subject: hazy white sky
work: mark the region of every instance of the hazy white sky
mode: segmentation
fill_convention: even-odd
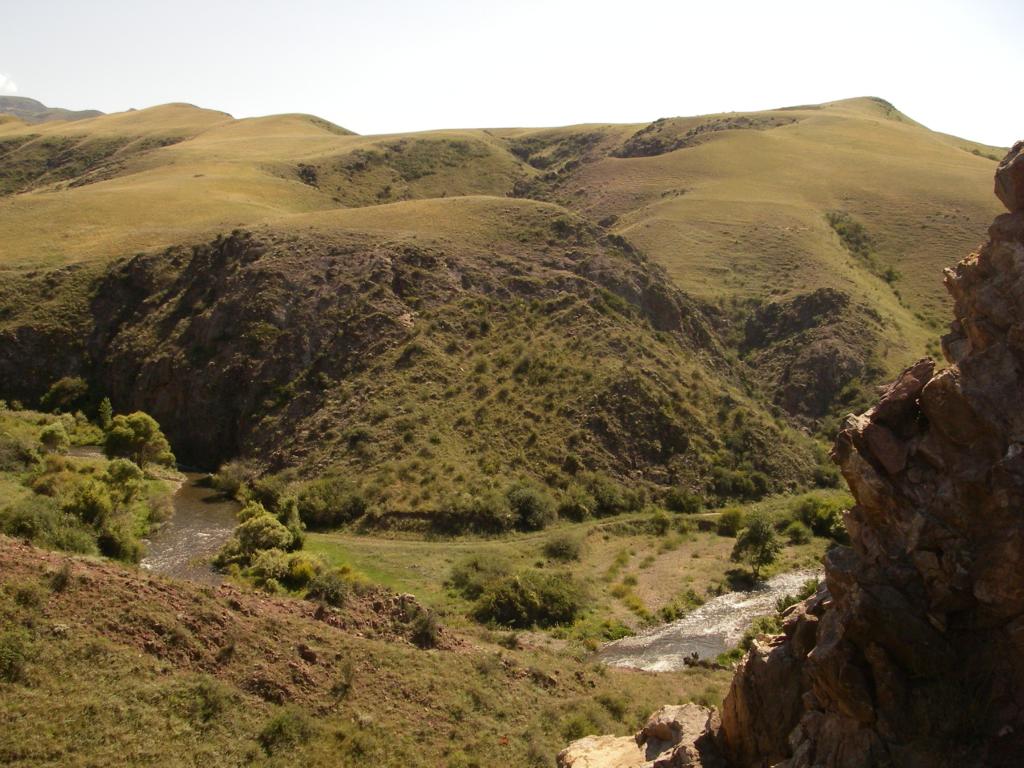
[[[1024,65],[1024,0],[813,0],[698,0],[607,2],[603,0],[436,0],[432,2],[325,0],[0,0],[0,92],[31,96],[53,106],[115,111],[181,100],[243,116],[287,112],[310,112],[363,134],[436,128],[558,125],[585,122],[645,122],[660,117],[813,103],[863,95],[881,96],[931,128],[1002,146],[1024,136],[1024,106],[1018,88]]]

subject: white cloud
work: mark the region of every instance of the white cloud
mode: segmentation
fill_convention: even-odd
[[[6,74],[0,73],[0,94],[16,94],[18,91],[17,83]]]

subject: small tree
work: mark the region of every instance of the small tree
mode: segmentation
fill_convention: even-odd
[[[51,453],[63,453],[67,451],[70,445],[70,441],[66,430],[60,420],[46,426],[40,433],[40,441],[45,449]]]
[[[168,442],[155,419],[144,412],[136,412],[129,415],[118,415],[113,417],[110,428],[107,433],[104,451],[107,456],[129,458],[142,469],[149,463],[155,463],[171,466],[176,462]]]
[[[761,568],[774,562],[780,552],[781,546],[769,516],[760,511],[754,511],[747,515],[745,527],[738,536],[732,552],[731,559],[737,562],[744,561],[750,566],[755,580],[759,578]]]
[[[112,423],[113,415],[112,405],[109,397],[104,397],[101,402],[98,409],[98,419],[100,427],[106,432],[110,429]]]

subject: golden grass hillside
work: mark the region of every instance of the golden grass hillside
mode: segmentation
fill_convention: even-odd
[[[970,248],[996,210],[989,191],[996,149],[930,131],[880,99],[863,98],[760,112],[663,119],[647,125],[586,125],[544,129],[453,130],[391,136],[358,136],[314,116],[286,115],[237,120],[223,113],[177,103],[70,123],[27,125],[14,119],[0,122],[0,269],[8,277],[0,304],[5,369],[27,372],[15,397],[38,397],[52,373],[88,372],[105,391],[121,391],[96,344],[57,371],[29,358],[71,335],[90,336],[95,327],[85,315],[109,267],[142,251],[147,270],[176,270],[183,252],[237,229],[267,232],[279,252],[288,251],[288,238],[357,241],[377,249],[427,243],[438,278],[450,280],[452,260],[502,269],[517,288],[487,295],[488,310],[508,322],[508,344],[541,343],[507,296],[527,296],[531,271],[544,274],[546,297],[563,279],[579,232],[620,252],[620,263],[647,258],[665,268],[670,283],[685,293],[715,341],[696,366],[728,368],[725,357],[739,356],[743,395],[820,431],[866,396],[873,385],[925,351],[942,314],[941,268]],[[394,319],[412,336],[424,332],[416,318],[422,296],[398,295]],[[176,415],[188,407],[134,389],[121,395],[126,403]],[[280,394],[262,399],[281,407],[298,387],[284,370],[271,382]],[[297,276],[325,257],[307,242],[295,248],[309,260]],[[257,291],[251,298],[264,314],[280,310]],[[185,351],[195,362],[214,339],[204,339]],[[615,367],[628,359],[628,344],[614,352]],[[602,285],[623,298],[622,280]],[[294,285],[298,296],[319,290],[313,285]],[[286,320],[262,317],[279,330]],[[368,407],[394,408],[387,398]],[[368,318],[352,316],[339,322],[357,324]],[[366,253],[345,245],[338,253]],[[266,407],[249,402],[246,414]],[[690,348],[684,366],[696,361]]]

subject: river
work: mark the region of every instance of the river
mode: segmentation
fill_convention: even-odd
[[[237,523],[238,504],[205,485],[206,474],[184,472],[185,480],[172,496],[172,516],[145,540],[146,554],[140,564],[143,569],[171,577],[210,584],[218,584],[223,577],[213,569],[212,561],[217,552],[230,537]]]
[[[237,523],[236,515],[239,505],[205,485],[206,474],[183,471],[183,481],[172,496],[172,516],[145,539],[146,553],[140,564],[141,568],[159,574],[209,584],[218,584],[223,578],[213,568],[212,561],[217,552],[230,537]],[[94,446],[76,446],[67,451],[69,455],[84,458],[104,458],[101,450]]]
[[[635,668],[647,671],[675,671],[685,668],[684,659],[695,651],[701,658],[710,660],[737,645],[755,617],[775,613],[775,602],[784,595],[796,595],[808,580],[822,577],[819,570],[801,570],[775,576],[752,591],[730,592],[712,599],[680,619],[607,644],[598,653],[598,659],[611,666]]]

